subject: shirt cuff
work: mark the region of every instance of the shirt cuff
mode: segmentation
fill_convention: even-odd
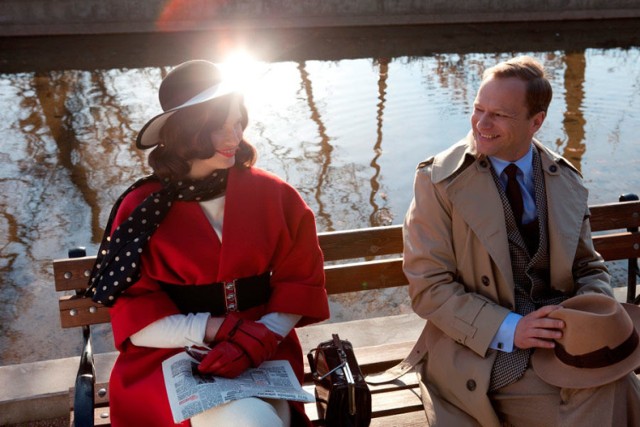
[[[516,313],[510,312],[505,318],[489,346],[492,350],[493,349],[505,352],[512,352],[514,347],[514,341],[515,331],[518,321],[523,317]]]

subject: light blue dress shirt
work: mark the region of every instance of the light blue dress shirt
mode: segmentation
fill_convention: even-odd
[[[515,163],[519,170],[516,177],[522,191],[524,209],[522,223],[527,224],[533,221],[537,218],[537,212],[535,202],[535,191],[533,179],[533,146],[532,144],[527,154],[515,162],[508,162],[495,157],[489,156],[489,159],[504,189],[506,188],[508,178],[503,170],[511,163]],[[490,344],[490,348],[506,352],[512,352],[514,347],[514,339],[515,331],[518,321],[523,317],[515,312],[510,312],[506,317],[500,327]]]
[[[535,202],[535,191],[533,179],[533,168],[532,164],[533,158],[533,145],[527,153],[527,154],[515,162],[508,162],[489,155],[489,159],[505,191],[508,179],[504,170],[509,164],[513,163],[517,166],[519,170],[516,176],[516,179],[520,185],[523,198],[524,211],[522,221],[523,224],[527,224],[533,221],[537,218],[537,212]]]

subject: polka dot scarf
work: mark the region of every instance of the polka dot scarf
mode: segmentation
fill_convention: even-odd
[[[174,201],[200,201],[209,200],[222,196],[226,189],[228,170],[224,168],[201,180],[186,180],[175,182],[164,180],[162,189],[151,194],[112,232],[113,221],[122,201],[128,193],[146,183],[160,180],[156,176],[152,175],[139,180],[126,190],[119,198],[112,209],[90,278],[87,294],[96,302],[109,306],[113,305],[119,295],[138,280],[140,276],[139,266],[141,253],[149,240],[169,211]]]

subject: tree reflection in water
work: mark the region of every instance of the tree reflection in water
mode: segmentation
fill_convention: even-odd
[[[416,164],[464,136],[469,128],[469,112],[484,69],[516,53],[528,53],[540,59],[549,70],[555,96],[539,139],[570,159],[582,172],[590,190],[591,203],[613,202],[621,192],[640,192],[640,168],[637,156],[640,97],[639,47],[593,49],[586,45],[575,50],[561,45],[531,52],[525,44],[518,49],[487,51],[466,46],[456,53],[437,51],[420,54],[396,46],[396,53],[380,39],[375,55],[358,55],[353,44],[344,45],[348,57],[324,59],[321,45],[318,57],[293,55],[269,62],[269,70],[246,96],[251,122],[245,136],[260,150],[259,166],[277,173],[297,188],[315,212],[319,231],[399,224],[412,197],[412,181]],[[94,254],[111,206],[123,189],[147,172],[145,153],[132,148],[137,130],[159,110],[156,95],[159,82],[175,62],[161,64],[93,69],[25,70],[0,74],[0,130],[4,138],[0,148],[0,304],[0,364],[8,364],[75,355],[81,341],[76,331],[61,331],[54,299],[51,259],[66,256],[66,249],[80,244]],[[331,308],[335,320],[411,312],[406,293],[389,290],[333,298]],[[97,328],[96,352],[112,349],[108,328]]]

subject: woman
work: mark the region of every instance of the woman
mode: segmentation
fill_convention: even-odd
[[[174,426],[160,368],[163,361],[194,343],[213,347],[197,368],[202,372],[232,378],[266,360],[288,359],[300,381],[303,374],[302,351],[293,327],[320,321],[330,316],[324,284],[323,260],[317,239],[313,213],[293,188],[277,177],[255,167],[256,151],[242,136],[248,120],[242,97],[221,80],[218,68],[208,61],[189,61],[173,69],[163,80],[158,93],[163,112],[148,122],[139,133],[136,144],[141,150],[154,147],[148,158],[154,174],[137,182],[125,192],[114,206],[92,275],[90,291],[94,300],[110,306],[115,344],[120,353],[110,377],[111,415],[113,426]],[[217,425],[268,426],[309,425],[301,403],[252,398],[239,400],[207,410],[180,425],[197,427]]]

